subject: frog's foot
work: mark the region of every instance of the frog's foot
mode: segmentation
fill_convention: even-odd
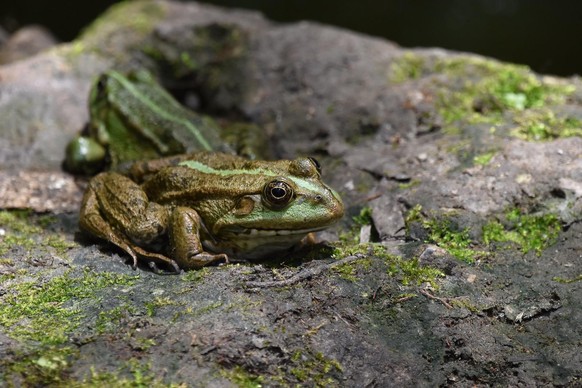
[[[183,265],[186,269],[199,269],[206,266],[210,265],[225,264],[229,263],[229,259],[227,255],[223,253],[221,254],[212,254],[204,251],[193,255],[189,256]]]
[[[199,269],[205,266],[223,263],[228,263],[228,257],[225,253],[219,254],[212,254],[204,251],[200,238],[200,229],[205,228],[199,215],[192,209],[184,207],[177,207],[172,211],[169,233],[169,237],[172,247],[170,256],[176,260],[183,269]]]
[[[146,262],[148,266],[153,272],[158,273],[164,273],[158,268],[158,264],[162,264],[171,268],[175,274],[180,274],[181,270],[178,264],[173,260],[161,254],[149,252],[137,246],[134,247],[135,252],[139,258]],[[137,261],[134,259],[133,268],[136,269],[137,265]]]

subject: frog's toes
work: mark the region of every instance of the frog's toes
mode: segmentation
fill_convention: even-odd
[[[227,255],[223,253],[221,254],[212,254],[205,252],[201,252],[196,254],[189,257],[187,265],[187,268],[195,269],[199,269],[205,266],[212,265],[217,265],[229,263],[229,260]]]
[[[178,264],[173,260],[171,260],[168,264],[172,267],[173,271],[177,274],[180,274],[182,271]]]
[[[180,268],[176,262],[172,260],[172,261],[165,263],[166,264],[170,267],[170,271],[161,270],[156,263],[157,262],[152,261],[148,261],[147,263],[150,270],[156,274],[180,274],[182,270]]]
[[[147,263],[150,270],[156,274],[160,274],[160,272],[161,272],[159,268],[154,261],[150,261]]]

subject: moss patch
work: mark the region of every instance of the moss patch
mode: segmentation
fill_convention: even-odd
[[[46,345],[57,345],[65,342],[68,334],[72,332],[79,324],[82,317],[80,310],[70,303],[73,299],[77,304],[80,299],[94,298],[96,290],[122,285],[131,285],[139,277],[103,272],[98,273],[85,268],[81,276],[76,276],[69,272],[45,282],[40,278],[11,285],[9,291],[0,298],[0,324],[5,332],[14,338],[39,342]]]
[[[523,253],[534,251],[538,256],[546,248],[555,242],[561,229],[561,225],[559,220],[554,214],[538,215],[523,214],[518,208],[508,211],[505,215],[504,225],[499,220],[492,221],[483,226],[483,239],[486,244],[489,245],[495,242],[507,242],[517,244]]]
[[[32,236],[39,233],[43,230],[30,219],[31,215],[30,211],[0,211],[0,257],[4,256],[12,249],[16,247],[21,247],[25,249],[30,249],[35,246],[35,241]]]
[[[440,270],[436,268],[421,264],[417,258],[407,259],[401,256],[391,254],[387,252],[385,247],[377,243],[353,244],[348,244],[339,242],[333,245],[334,249],[332,256],[337,258],[360,254],[367,255],[363,258],[334,268],[334,272],[338,273],[340,277],[353,282],[358,281],[358,273],[361,271],[368,271],[371,269],[374,257],[380,258],[384,263],[387,273],[401,284],[405,286],[420,285],[424,283],[428,283],[434,288],[438,288],[438,278],[443,277],[444,273]]]
[[[367,206],[361,209],[359,214],[352,217],[352,224],[349,229],[349,230],[340,234],[340,241],[347,243],[351,243],[356,244],[360,243],[360,232],[363,226],[373,225],[372,214],[372,209]],[[371,237],[377,237],[376,235]]]
[[[250,373],[240,366],[236,366],[231,369],[223,369],[220,373],[221,375],[232,382],[237,386],[241,388],[261,388],[264,378],[260,376]]]
[[[475,248],[476,243],[472,241],[469,235],[469,229],[467,228],[460,230],[456,224],[444,216],[426,216],[422,214],[422,205],[417,205],[411,208],[406,217],[405,222],[408,235],[410,232],[410,228],[413,223],[418,223],[427,231],[428,237],[425,242],[429,243],[433,243],[444,249],[456,258],[467,263],[473,263],[478,259],[486,257],[489,253]]]
[[[14,261],[11,256],[17,252],[21,258],[23,251],[27,252],[30,260],[34,260],[39,263],[47,257],[54,253],[58,256],[64,258],[65,253],[77,244],[73,242],[65,239],[62,233],[49,232],[45,230],[57,221],[53,217],[47,216],[38,216],[29,211],[23,210],[16,210],[12,211],[0,211],[0,265],[13,265]]]
[[[552,111],[544,109],[529,110],[520,115],[515,117],[516,126],[509,132],[514,136],[524,140],[533,141],[539,141],[550,140],[562,137],[582,136],[582,121],[576,118],[568,117],[559,117]]]
[[[582,274],[581,274],[576,277],[572,278],[570,278],[554,277],[553,280],[560,283],[567,284],[574,283],[580,281],[582,281]]]
[[[289,372],[302,384],[306,384],[310,386],[335,386],[339,383],[338,378],[343,369],[341,365],[338,361],[325,357],[322,352],[313,353],[306,351],[296,351],[291,358],[292,366]]]
[[[91,375],[87,378],[80,382],[75,382],[71,381],[67,382],[71,386],[77,388],[81,388],[106,387],[104,386],[123,388],[144,388],[148,387],[159,388],[165,387],[172,388],[184,387],[184,384],[169,384],[163,383],[159,377],[151,370],[151,366],[148,364],[136,359],[129,359],[124,366],[119,368],[119,371],[113,372],[99,372],[92,370]],[[125,371],[129,371],[129,377]]]
[[[65,386],[68,379],[66,375],[66,370],[69,366],[69,359],[75,352],[72,347],[48,346],[37,350],[31,354],[23,356],[16,356],[17,361],[7,366],[5,360],[0,361],[1,370],[5,376],[0,375],[0,381],[4,381],[8,382],[8,386],[20,386],[20,384],[30,387],[41,386]],[[8,376],[13,377],[20,376],[19,383],[9,380]]]
[[[470,124],[485,123],[500,125],[508,121],[518,126],[511,134],[529,140],[544,140],[557,137],[576,136],[580,134],[581,128],[578,120],[568,117],[548,119],[535,125],[526,118],[531,115],[551,116],[550,106],[562,103],[575,91],[574,86],[566,82],[547,77],[541,77],[532,72],[529,67],[503,63],[475,56],[463,55],[442,57],[426,56],[409,52],[392,63],[389,75],[390,82],[398,83],[431,77],[435,98],[435,107],[445,124],[444,131],[449,132],[463,123]]]
[[[354,282],[358,281],[357,273],[359,268],[366,270],[370,268],[371,262],[371,258],[363,258],[352,262],[348,264],[344,264],[333,268],[333,271],[338,274],[342,278]]]
[[[475,165],[479,165],[484,166],[489,164],[489,163],[495,155],[497,153],[494,151],[489,151],[491,152],[487,152],[474,156],[473,160]]]

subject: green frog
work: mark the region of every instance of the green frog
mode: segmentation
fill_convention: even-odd
[[[229,258],[248,259],[264,258],[274,252],[287,250],[300,242],[310,233],[324,229],[339,220],[344,212],[344,206],[338,194],[321,180],[321,167],[314,158],[300,158],[293,160],[263,161],[251,160],[231,154],[202,152],[134,163],[125,175],[115,172],[106,172],[96,175],[90,182],[84,196],[80,213],[80,225],[83,230],[117,245],[132,257],[134,268],[141,259],[156,271],[161,264],[176,271],[200,268],[212,264],[228,262]]]
[[[221,127],[210,117],[197,114],[185,108],[157,83],[151,73],[144,70],[135,71],[125,75],[113,69],[102,74],[92,86],[89,97],[90,121],[86,130],[86,136],[80,136],[69,143],[66,152],[65,167],[69,172],[91,174],[103,169],[106,163],[112,170],[127,162],[157,158],[164,156],[197,151],[215,151],[232,152],[231,148],[221,139]]]

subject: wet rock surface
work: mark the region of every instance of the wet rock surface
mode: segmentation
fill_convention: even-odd
[[[582,377],[581,341],[582,189],[582,88],[579,80],[541,77],[524,68],[474,56],[435,50],[405,50],[385,41],[309,22],[278,26],[255,13],[164,1],[125,2],[106,14],[76,41],[27,59],[0,66],[0,195],[0,266],[0,382],[14,385],[121,384],[184,384],[188,386],[311,386],[470,385],[575,386]],[[77,226],[79,199],[85,183],[60,171],[65,145],[87,121],[87,92],[93,77],[108,68],[148,67],[171,89],[189,89],[187,98],[207,114],[256,122],[268,132],[276,157],[314,154],[323,166],[324,179],[342,194],[348,214],[342,224],[321,236],[331,243],[269,261],[233,264],[175,275],[157,275],[144,268],[132,270],[124,253],[80,233]]]

